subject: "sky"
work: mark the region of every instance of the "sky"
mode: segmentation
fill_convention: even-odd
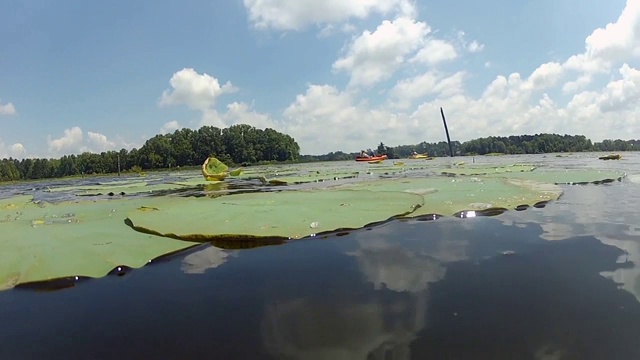
[[[444,108],[452,140],[464,141],[480,137],[546,133],[584,135],[593,140],[640,138],[640,0],[565,0],[561,1],[461,0],[457,2],[404,0],[216,0],[163,1],[9,0],[0,2],[0,157],[59,157],[65,154],[139,148],[150,137],[185,127],[196,129],[204,125],[224,127],[242,123],[287,133],[297,141],[303,154],[321,154],[333,151],[355,152],[382,142],[389,146],[446,140],[439,109]]]

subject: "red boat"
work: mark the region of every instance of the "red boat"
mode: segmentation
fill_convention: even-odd
[[[383,160],[387,159],[387,155],[381,155],[377,156],[371,156],[367,157],[357,156],[355,157],[355,161],[361,162],[362,161],[370,161]]]

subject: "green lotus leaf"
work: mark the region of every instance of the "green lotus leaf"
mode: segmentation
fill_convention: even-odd
[[[225,179],[228,175],[228,166],[216,158],[214,157],[209,157],[204,162],[201,169],[202,173],[206,180],[211,181],[220,181]]]
[[[359,172],[351,172],[338,172],[329,174],[325,173],[319,173],[315,172],[311,173],[294,175],[284,176],[280,176],[272,178],[264,178],[263,182],[264,182],[276,185],[293,184],[316,182],[320,182],[344,179],[359,177]]]
[[[256,237],[289,238],[296,239],[318,233],[347,228],[356,229],[372,223],[386,220],[391,217],[409,213],[424,201],[420,195],[404,192],[378,192],[343,190],[297,190],[289,191],[235,194],[211,199],[207,198],[184,198],[159,206],[159,211],[134,211],[128,214],[133,228],[139,231],[197,241],[208,241],[218,238],[234,238],[238,239]]]
[[[402,173],[408,171],[414,171],[434,169],[437,165],[429,163],[425,163],[422,159],[419,163],[414,160],[408,161],[401,161],[402,165],[388,164],[374,166],[372,165],[361,172],[380,173]]]
[[[97,192],[97,191],[106,193],[111,192],[130,192],[134,189],[139,189],[145,187],[147,184],[147,182],[135,181],[129,182],[110,183],[102,184],[85,185],[75,186],[67,186],[49,187],[48,190],[50,192],[78,192],[82,191],[89,192]]]
[[[399,178],[360,182],[333,187],[333,189],[344,189],[363,190],[368,192],[411,193],[423,197],[423,206],[408,216],[412,217],[430,214],[450,216],[462,211],[477,210],[484,210],[492,208],[499,208],[514,209],[519,206],[524,205],[532,206],[543,201],[555,200],[561,195],[562,191],[558,186],[534,182],[521,181],[498,178],[461,178],[431,177],[429,178]]]
[[[64,203],[54,205],[45,203],[36,204],[32,203],[20,205],[19,214],[6,208],[0,210],[1,216],[10,211],[11,218],[7,221],[0,222],[0,282],[0,289],[9,288],[17,284],[63,277],[74,276],[103,277],[114,268],[121,265],[137,268],[146,264],[153,258],[192,246],[194,243],[153,236],[132,231],[124,222],[126,213],[145,206],[148,211],[160,206],[154,198],[142,199],[88,201]],[[171,203],[165,196],[161,202],[164,207]]]
[[[467,166],[453,167],[449,169],[445,169],[440,171],[442,174],[463,175],[481,175],[498,174],[516,172],[530,172],[536,169],[536,166],[533,165],[518,164],[514,165],[481,165]]]
[[[229,172],[230,176],[232,176],[236,177],[242,175],[243,171],[243,169],[241,168],[239,168]]]
[[[75,186],[66,186],[50,187],[47,191],[54,192],[67,192],[72,193],[78,196],[89,196],[109,194],[109,193],[118,194],[122,193],[129,194],[152,193],[158,191],[162,191],[178,189],[188,187],[192,187],[209,183],[201,177],[193,177],[191,172],[191,176],[182,181],[174,181],[163,183],[150,184],[146,180],[145,182],[137,181],[134,179],[89,185]],[[158,176],[157,180],[163,179]]]
[[[228,173],[221,173],[219,174],[211,174],[205,175],[205,179],[208,181],[221,181],[225,179],[228,175]]]
[[[204,185],[221,182],[222,181],[208,181],[201,176],[197,177],[192,177],[186,178],[181,181],[175,181],[165,184],[164,183],[166,189],[185,187],[195,187],[200,185]],[[178,186],[171,186],[176,185]]]
[[[546,183],[557,184],[578,184],[595,183],[610,182],[622,179],[627,175],[623,172],[607,170],[553,170],[541,171],[537,170],[532,172],[524,173],[513,172],[507,173],[497,173],[490,176],[529,180]]]

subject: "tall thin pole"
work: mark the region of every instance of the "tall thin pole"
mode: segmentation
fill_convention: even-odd
[[[117,157],[118,167],[118,176],[121,176],[121,169],[120,156],[118,153]]]
[[[447,125],[444,113],[442,107],[440,107],[440,110],[447,138],[450,155],[452,158],[454,155],[452,149],[452,147],[449,134]]]

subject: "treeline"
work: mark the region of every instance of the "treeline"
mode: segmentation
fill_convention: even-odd
[[[535,135],[527,135],[503,137],[491,137],[475,139],[462,144],[461,149],[461,153],[467,155],[477,154],[481,155],[491,153],[520,154],[539,154],[544,153],[567,152],[608,151],[629,151],[640,150],[640,140],[605,140],[601,142],[593,143],[583,135],[537,134]]]
[[[299,155],[299,145],[292,137],[269,128],[262,130],[244,124],[222,129],[206,126],[197,130],[181,129],[171,134],[157,135],[150,139],[139,149],[112,151],[97,153],[86,152],[78,155],[67,155],[57,159],[0,159],[0,181],[49,178],[88,174],[116,173],[119,168],[123,171],[136,171],[200,165],[209,156],[214,156],[228,164],[243,165],[268,162],[296,161],[300,162],[353,160],[359,152],[347,153],[339,151],[321,155]],[[461,143],[457,141],[451,142],[454,155],[481,155],[493,153],[514,154],[535,154],[556,152],[617,151],[640,151],[640,140],[606,140],[594,143],[582,135],[537,134],[503,137],[493,137],[480,138]],[[390,147],[381,142],[375,150],[377,154],[387,154],[389,159],[408,158],[414,151],[436,157],[449,156],[449,146],[445,141],[435,143],[422,142],[418,144]]]
[[[562,152],[616,151],[640,151],[640,140],[606,140],[594,143],[582,135],[534,134],[536,135],[526,135],[503,137],[488,137],[475,139],[461,143],[456,141],[452,141],[452,147],[454,155],[482,155],[494,153],[511,154],[536,154]],[[427,153],[431,156],[449,156],[449,150],[446,142],[432,143],[423,142],[416,145],[405,145],[394,147],[391,151],[396,158],[405,158],[411,155],[413,151],[420,153]]]
[[[454,155],[482,155],[494,153],[511,154],[537,154],[559,152],[618,151],[640,151],[640,140],[609,140],[593,143],[583,135],[536,134],[534,135],[526,135],[503,137],[490,137],[474,139],[466,142],[452,141],[451,145]],[[430,156],[439,157],[450,155],[447,142],[442,141],[437,143],[422,142],[418,144],[389,147],[380,142],[377,148],[377,154],[387,154],[389,159],[408,158],[414,151],[421,154],[426,153]],[[299,158],[303,161],[329,161],[352,160],[358,153],[345,153],[340,151],[316,156],[304,155]]]
[[[424,142],[414,145],[404,145],[393,147],[386,146],[382,141],[374,150],[376,154],[386,154],[389,159],[407,158],[415,151],[418,153],[427,153],[431,156],[439,157],[449,155],[449,148],[447,142],[431,143]],[[308,162],[315,161],[336,161],[353,160],[360,152],[347,153],[340,151],[320,155],[301,155],[300,160]],[[455,154],[461,154],[461,143],[457,141],[452,141],[452,148]]]
[[[147,140],[143,146],[138,149],[91,153],[87,152],[77,155],[66,155],[58,159],[0,159],[0,181],[8,181],[49,178],[87,174],[117,173],[119,164],[122,171],[134,171],[172,168],[186,166],[196,166],[202,164],[207,157],[214,156],[228,164],[244,164],[268,161],[296,161],[299,157],[299,145],[292,137],[269,128],[262,130],[249,125],[241,124],[222,129],[216,127],[204,126],[197,130],[184,128],[169,134],[157,135]]]

